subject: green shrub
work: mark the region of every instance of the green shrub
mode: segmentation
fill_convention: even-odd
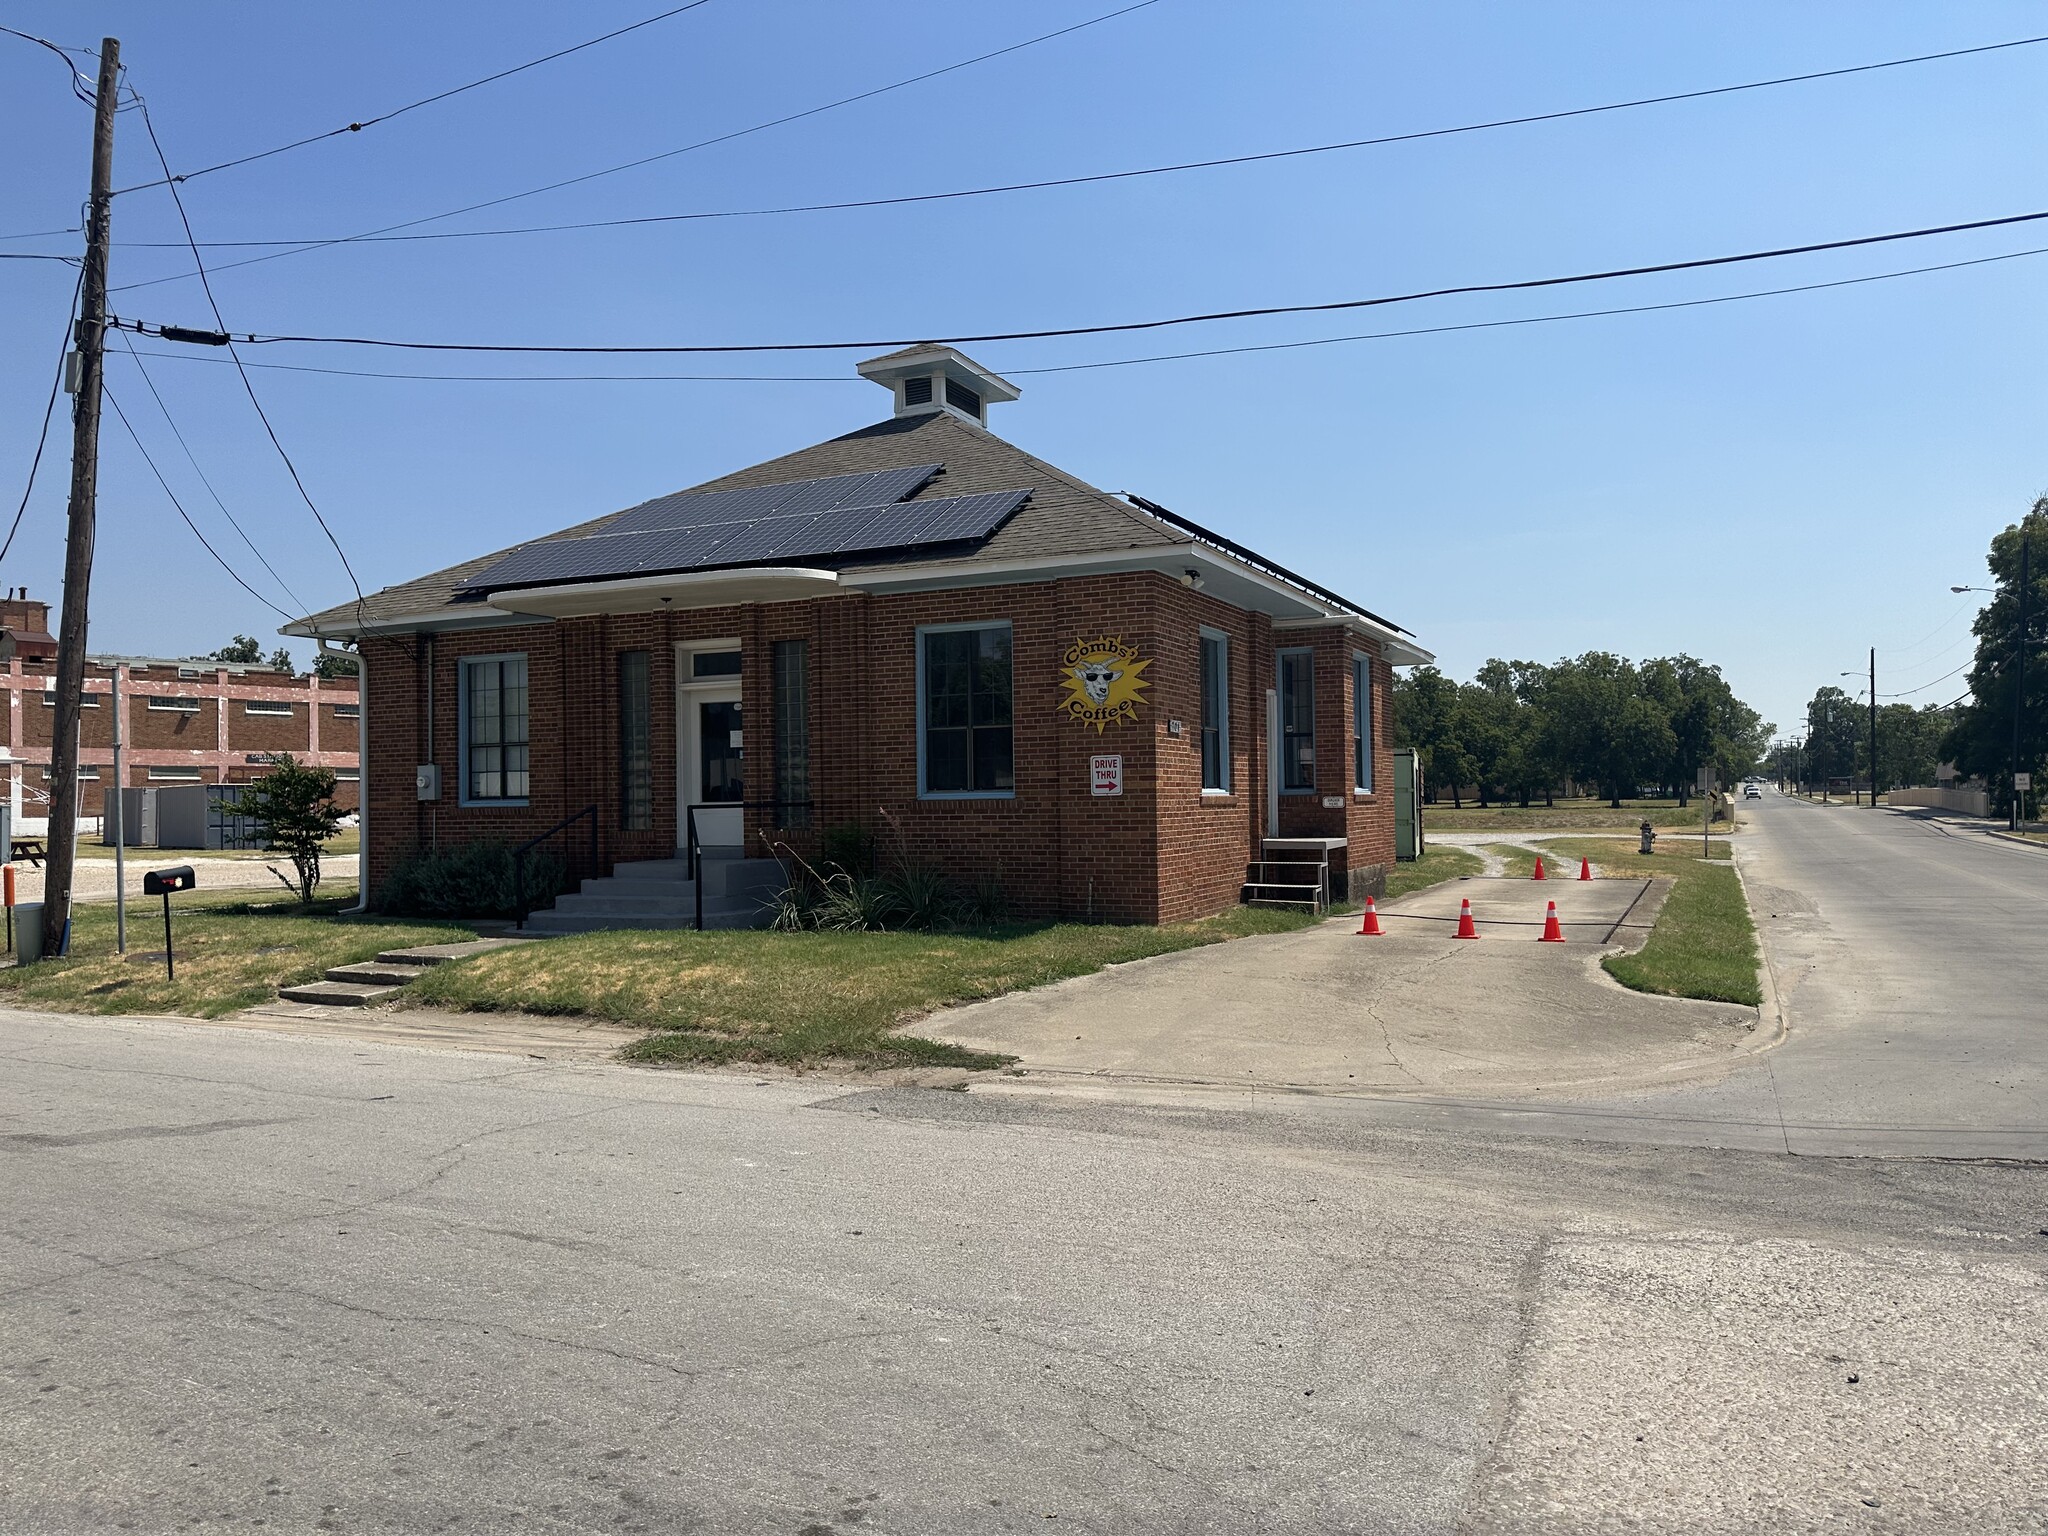
[[[435,850],[418,850],[404,860],[380,886],[374,905],[387,914],[428,917],[516,917],[513,859],[509,846],[494,842],[473,842]],[[567,867],[560,855],[537,849],[525,858],[525,899],[530,910],[548,907],[567,886]]]
[[[824,830],[820,837],[819,858],[823,865],[837,868],[856,878],[871,875],[875,867],[875,839],[869,829],[857,823],[847,823]]]

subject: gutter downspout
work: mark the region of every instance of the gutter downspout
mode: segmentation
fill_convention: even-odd
[[[355,662],[358,687],[358,762],[359,899],[355,906],[345,910],[344,915],[363,915],[369,912],[370,870],[369,814],[368,686],[366,657],[359,652],[333,646],[326,638],[317,638],[316,642],[320,655],[349,659]]]

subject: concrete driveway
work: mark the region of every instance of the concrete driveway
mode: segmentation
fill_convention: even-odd
[[[921,1034],[1021,1057],[1027,1077],[1426,1095],[1590,1093],[1718,1074],[1777,1037],[1754,1008],[1649,997],[1626,990],[1599,969],[1600,956],[1642,943],[1668,886],[1644,879],[1539,882],[1476,877],[1446,883],[1383,908],[1384,938],[1360,937],[1355,916],[1292,934],[1248,939],[1129,964],[1060,984],[944,1012],[913,1026]],[[1537,942],[1550,900],[1556,901],[1567,943]],[[1460,901],[1470,900],[1481,937],[1475,941],[1454,938]]]

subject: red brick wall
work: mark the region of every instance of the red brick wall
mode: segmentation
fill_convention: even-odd
[[[773,641],[808,640],[811,828],[774,828],[766,811],[748,815],[749,845],[760,853],[772,839],[812,856],[825,829],[858,823],[873,833],[881,857],[937,865],[962,886],[998,882],[1014,915],[1151,922],[1207,915],[1235,902],[1264,820],[1264,696],[1274,677],[1271,623],[1155,573],[1128,573],[929,593],[841,596],[801,602],[569,620],[472,633],[368,641],[372,883],[410,848],[483,839],[519,842],[588,804],[598,806],[602,862],[667,856],[678,846],[676,643],[733,636],[741,640],[749,800],[774,796]],[[949,801],[918,798],[915,677],[920,625],[1007,621],[1012,629],[1014,797]],[[525,806],[462,806],[458,668],[465,658],[506,653],[528,656],[532,791]],[[1389,797],[1349,802],[1349,636],[1336,628],[1309,633],[1317,659],[1319,793],[1346,793],[1346,808],[1323,812],[1316,797],[1287,804],[1285,826],[1360,839],[1356,863],[1392,861]],[[1116,636],[1150,662],[1139,718],[1098,731],[1060,712],[1062,654],[1076,639]],[[654,826],[641,832],[619,828],[617,655],[634,648],[650,652]],[[1229,636],[1232,792],[1208,797],[1200,791],[1200,627]],[[1089,760],[1100,752],[1123,756],[1123,794],[1093,796]],[[441,800],[417,802],[412,769],[430,759],[441,765]],[[1392,781],[1384,729],[1376,741],[1382,784]]]

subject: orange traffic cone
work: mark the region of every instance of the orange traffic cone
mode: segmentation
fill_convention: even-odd
[[[1374,900],[1369,895],[1366,900],[1362,924],[1358,932],[1359,936],[1385,936],[1377,915]]]
[[[1555,907],[1555,901],[1547,903],[1547,910],[1544,930],[1540,938],[1540,942],[1565,942]]]
[[[1582,857],[1581,870],[1578,877],[1580,881],[1589,881],[1593,879],[1590,870],[1590,864],[1587,858]]]
[[[1476,939],[1480,937],[1476,930],[1470,907],[1469,899],[1462,899],[1461,904],[1461,912],[1455,937],[1461,939]]]
[[[1539,881],[1546,880],[1546,876],[1543,862],[1540,854],[1536,859],[1532,879]]]

